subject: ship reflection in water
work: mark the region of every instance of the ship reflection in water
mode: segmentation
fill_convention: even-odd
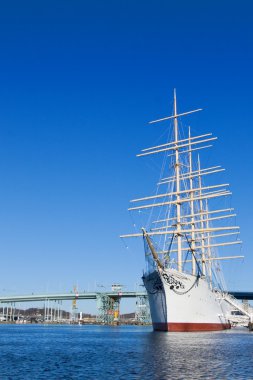
[[[253,334],[248,332],[245,327],[240,329],[234,329],[221,332],[191,333],[169,333],[165,334],[160,332],[147,334],[145,338],[145,346],[143,354],[143,378],[150,379],[220,379],[253,379]]]
[[[0,357],[1,379],[45,379],[126,380],[135,380],[220,379],[253,379],[253,334],[246,329],[208,333],[170,333],[152,332],[152,327],[126,326],[82,326],[0,325],[0,342],[1,346]]]

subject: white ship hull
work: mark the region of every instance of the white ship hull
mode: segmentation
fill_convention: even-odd
[[[176,271],[177,270],[166,269],[159,274],[157,270],[143,277],[144,284],[148,293],[152,322],[154,330],[167,331],[217,331],[227,329],[231,327],[228,317],[230,313],[230,307],[226,301],[222,299],[220,293],[210,289],[205,278],[198,278],[194,276]]]

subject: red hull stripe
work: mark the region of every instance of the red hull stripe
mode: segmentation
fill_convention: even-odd
[[[171,322],[173,323],[153,323],[153,329],[156,331],[161,331],[178,332],[209,331],[218,331],[228,329],[232,328],[231,327],[230,323],[225,324],[219,323],[175,323]]]

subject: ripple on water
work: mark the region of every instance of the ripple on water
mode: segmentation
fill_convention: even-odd
[[[154,333],[150,327],[123,326],[119,327],[95,326],[50,326],[28,325],[24,326],[6,325],[0,325],[0,366],[1,370],[0,379],[108,379],[112,380],[139,379],[155,380],[176,379],[253,379],[253,333],[249,333],[246,329],[211,333]]]

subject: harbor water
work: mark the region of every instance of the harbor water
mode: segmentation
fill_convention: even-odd
[[[154,333],[150,327],[134,326],[82,326],[4,325],[0,325],[0,379],[104,379],[117,380],[122,379],[162,379],[253,379],[253,333],[244,328],[212,333]]]

